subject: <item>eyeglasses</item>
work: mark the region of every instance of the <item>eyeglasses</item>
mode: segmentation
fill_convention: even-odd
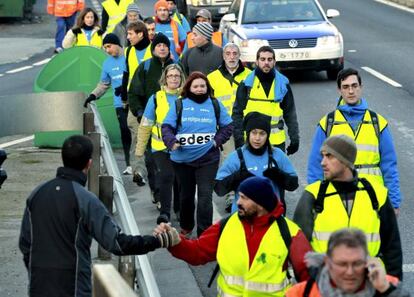
[[[336,262],[331,259],[328,260],[337,268],[335,269],[337,269],[341,271],[346,271],[351,267],[353,271],[357,271],[365,268],[366,264],[366,261],[364,260],[360,260],[353,262],[350,263],[346,262]]]
[[[170,74],[172,75],[167,75],[166,78],[169,79],[173,79],[171,78],[177,79],[181,78],[181,75],[174,75]]]
[[[349,85],[342,85],[341,88],[343,90],[348,90],[352,88],[353,89],[358,89],[360,86],[360,84],[356,83]]]

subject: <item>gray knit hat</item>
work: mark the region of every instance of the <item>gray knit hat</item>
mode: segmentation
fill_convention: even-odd
[[[197,12],[196,17],[196,18],[199,17],[203,17],[203,18],[211,20],[212,18],[212,16],[209,10],[205,9],[201,9]]]
[[[322,145],[320,151],[323,152],[323,151],[332,155],[344,164],[351,169],[354,169],[354,164],[356,157],[357,152],[357,148],[354,140],[348,136],[344,135],[335,135],[326,139]]]
[[[197,32],[208,40],[211,40],[213,32],[213,28],[210,23],[204,22],[200,22],[202,23],[197,23],[193,28],[193,30],[196,30]]]
[[[140,14],[140,10],[137,4],[133,3],[132,3],[128,5],[127,9],[127,13],[130,12],[138,12],[136,13]]]

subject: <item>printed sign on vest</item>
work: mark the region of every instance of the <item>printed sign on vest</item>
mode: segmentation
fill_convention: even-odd
[[[200,145],[205,144],[213,140],[215,135],[215,133],[189,133],[187,134],[178,134],[177,133],[176,138],[181,146],[190,145]]]

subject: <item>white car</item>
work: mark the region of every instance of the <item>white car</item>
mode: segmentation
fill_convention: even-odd
[[[220,24],[220,31],[231,41],[240,46],[241,52],[241,60],[248,64],[253,64],[256,60],[256,52],[261,46],[268,45],[274,49],[278,68],[282,69],[300,69],[321,71],[326,69],[328,78],[335,80],[339,71],[343,69],[344,65],[343,37],[338,29],[327,19],[341,15],[334,9],[328,9],[326,14],[317,0],[234,0],[231,5],[227,14],[222,17]]]

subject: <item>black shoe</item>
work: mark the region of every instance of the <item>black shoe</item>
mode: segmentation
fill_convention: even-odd
[[[145,186],[146,184],[146,183],[144,179],[139,173],[135,172],[133,176],[133,182],[134,182],[140,187]]]
[[[163,223],[168,223],[169,221],[169,216],[166,214],[160,214],[157,219],[156,223],[158,224]]]

